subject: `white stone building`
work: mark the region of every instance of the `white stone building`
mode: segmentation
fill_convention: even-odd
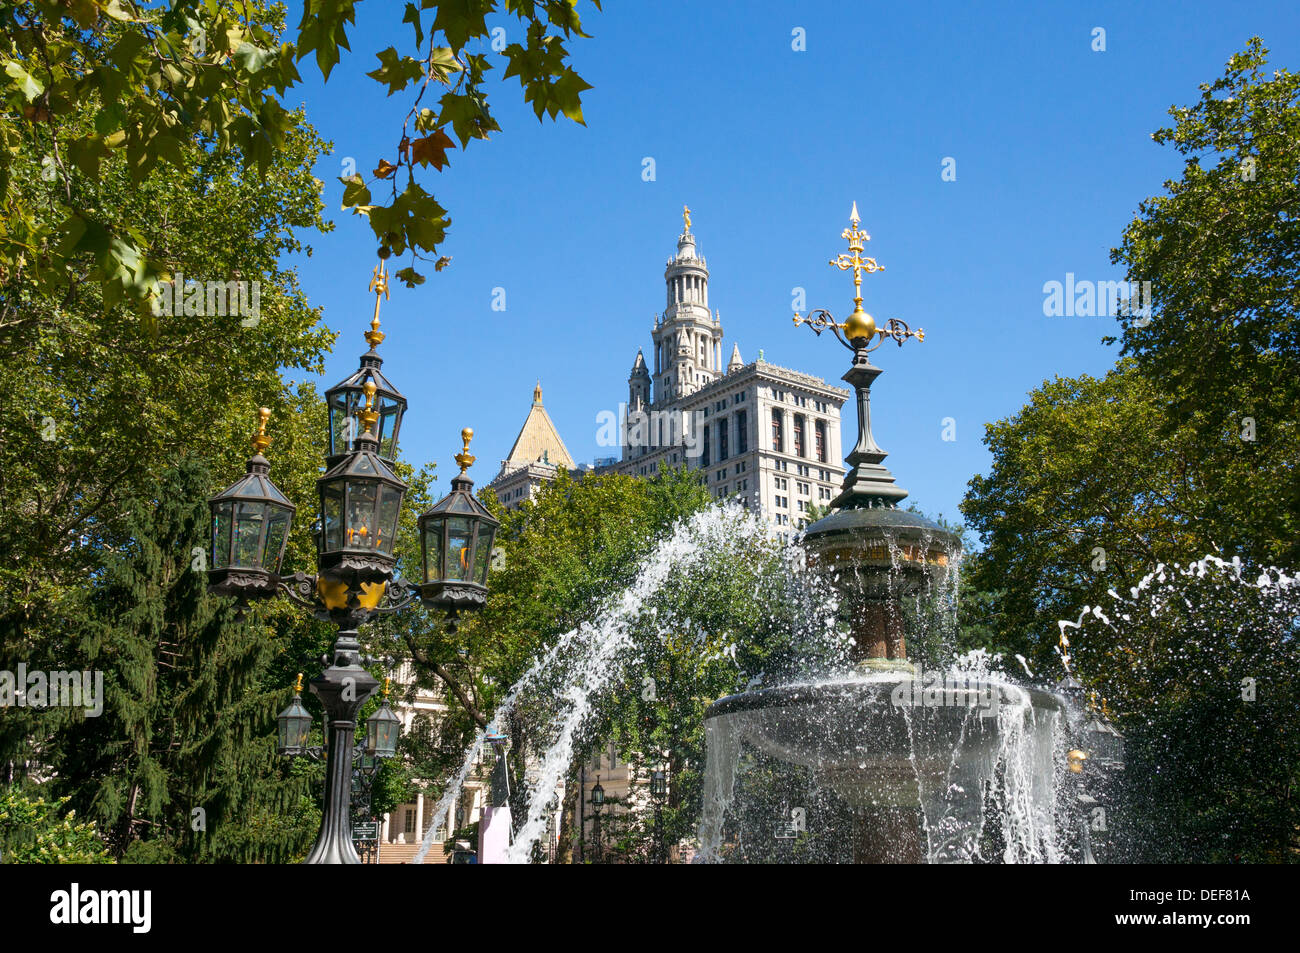
[[[688,216],[676,252],[666,266],[666,309],[655,317],[652,333],[652,367],[639,349],[629,379],[629,395],[614,427],[621,454],[612,461],[598,463],[595,469],[645,477],[681,465],[702,469],[709,489],[719,500],[733,496],[777,526],[792,529],[802,527],[813,504],[825,508],[839,491],[843,476],[839,410],[851,392],[823,379],[758,359],[746,364],[734,342],[728,363],[723,366],[723,331],[719,315],[710,311],[707,262],[697,251]],[[554,478],[558,468],[577,469],[542,404],[540,383],[525,424],[498,476],[489,484],[509,509],[533,495],[541,483]]]

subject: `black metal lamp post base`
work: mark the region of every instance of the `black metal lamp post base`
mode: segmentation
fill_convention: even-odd
[[[333,664],[310,682],[310,689],[321,701],[329,722],[329,737],[327,757],[327,780],[322,822],[315,845],[304,862],[308,864],[361,864],[352,841],[351,805],[352,772],[357,714],[364,703],[378,691],[379,682],[360,665],[358,633],[351,629],[340,631],[335,643]]]

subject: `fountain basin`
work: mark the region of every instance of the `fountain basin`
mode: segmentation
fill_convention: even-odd
[[[987,678],[955,681],[946,689],[900,672],[881,675],[782,686],[723,697],[708,707],[705,717],[744,742],[780,760],[816,770],[826,783],[852,806],[917,805],[927,780],[939,785],[945,776],[966,766],[992,767],[1006,734],[1005,712],[1032,725],[1040,713],[1063,712],[1062,702],[1049,693]]]
[[[1016,859],[1052,860],[1055,853],[1053,814],[1064,703],[1054,695],[996,678],[934,673],[877,672],[757,690],[720,698],[706,710],[707,752],[704,843],[717,842],[745,770],[742,751],[749,747],[778,762],[809,770],[815,785],[832,791],[854,815],[854,855],[858,862],[928,862],[967,861],[978,857],[988,798],[997,796],[1006,838]]]

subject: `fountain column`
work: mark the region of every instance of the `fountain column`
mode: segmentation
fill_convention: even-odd
[[[841,596],[855,644],[853,661],[860,670],[895,671],[907,677],[916,670],[908,660],[902,598],[931,585],[936,575],[947,572],[951,555],[961,551],[959,538],[923,517],[897,508],[908,495],[884,463],[887,454],[875,441],[871,426],[870,387],[883,370],[872,364],[869,353],[888,339],[900,345],[911,336],[923,341],[923,333],[894,318],[880,328],[862,306],[861,275],[881,270],[874,259],[862,255],[869,236],[861,230],[855,202],[846,237],[850,254],[842,254],[830,264],[854,274],[854,309],[846,321],[838,324],[827,312],[815,312],[807,318],[795,317],[795,324],[807,323],[818,334],[829,328],[853,354],[852,365],[842,378],[854,389],[858,416],[857,439],[845,462],[851,467],[832,506],[833,513],[808,527],[804,539],[811,560],[827,571]],[[915,774],[906,758],[877,770],[897,776],[877,778],[879,795],[894,802],[855,805],[852,853],[857,863],[922,863],[926,854]]]

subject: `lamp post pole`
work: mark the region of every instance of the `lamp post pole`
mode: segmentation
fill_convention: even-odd
[[[600,863],[602,858],[601,831],[601,808],[604,802],[605,791],[599,780],[599,774],[591,792],[591,800],[593,811],[593,839],[594,843],[593,862]]]
[[[655,849],[656,853],[656,863],[662,864],[666,863],[666,854],[662,828],[662,811],[663,801],[667,791],[667,780],[665,772],[661,769],[656,769],[651,776],[651,792],[654,804]]]
[[[310,689],[320,700],[328,721],[327,774],[322,825],[316,842],[305,862],[309,864],[341,863],[346,864],[361,863],[352,841],[351,808],[352,776],[357,715],[362,705],[378,691],[379,682],[361,666],[357,630],[340,631],[334,645],[334,662],[310,683]]]
[[[586,770],[584,761],[580,769],[580,780],[577,801],[578,823],[578,864],[585,864],[585,846],[586,794]]]

